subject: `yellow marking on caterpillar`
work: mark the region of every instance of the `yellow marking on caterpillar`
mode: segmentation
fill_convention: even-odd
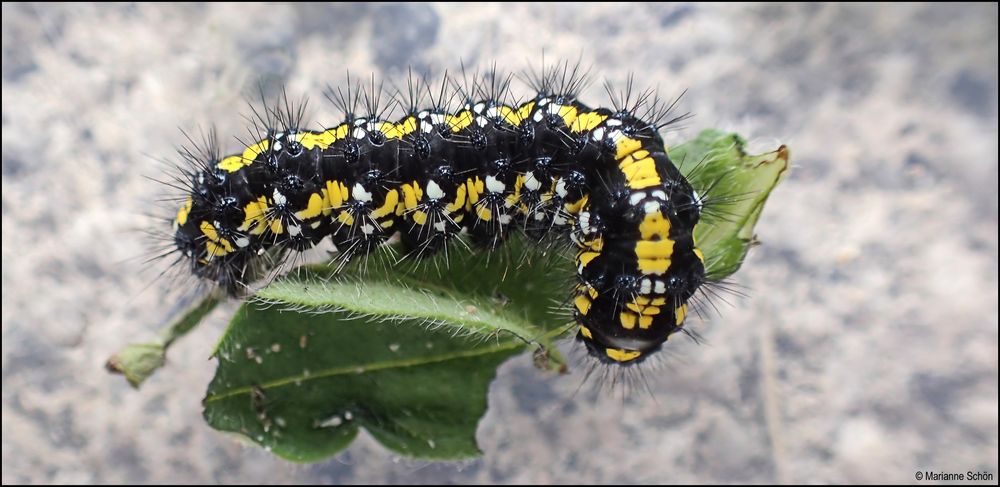
[[[663,239],[669,239],[670,223],[669,219],[663,217],[662,213],[658,212],[655,212],[646,214],[639,227],[641,239],[645,241]]]
[[[209,260],[215,257],[221,257],[233,251],[235,249],[228,240],[219,236],[217,231],[213,225],[207,221],[203,221],[199,227],[202,233],[207,237],[206,248]]]
[[[244,210],[244,221],[238,229],[242,231],[250,231],[250,234],[259,235],[265,232],[267,228],[267,216],[268,209],[267,198],[261,195],[258,199],[247,204]]]
[[[592,261],[601,254],[598,252],[592,252],[586,251],[579,253],[577,259],[578,263],[584,267],[585,267]]]
[[[468,198],[466,204],[466,209],[470,211],[472,206],[479,201],[479,195],[483,193],[484,189],[484,183],[477,175],[474,179],[467,179],[465,185],[468,189]]]
[[[650,297],[640,295],[634,298],[635,303],[642,305],[649,305],[660,306],[666,304],[666,297],[648,298]]]
[[[638,269],[644,274],[652,274],[661,275],[667,271],[671,264],[671,259],[668,258],[664,259],[638,259],[637,264]]]
[[[642,145],[640,140],[627,137],[623,137],[616,142],[616,160],[619,160],[641,148]]]
[[[386,229],[392,226],[393,226],[395,221],[390,219],[385,221],[380,224],[381,227]]]
[[[477,217],[481,220],[486,221],[490,221],[492,218],[492,212],[489,208],[484,205],[476,205],[475,209]]]
[[[581,242],[584,248],[588,249],[595,252],[599,252],[603,251],[604,242],[603,237],[597,237],[596,239],[590,240],[584,240]]]
[[[341,181],[326,181],[326,189],[329,206],[329,208],[334,209],[340,208],[349,197],[348,188]]]
[[[622,172],[625,175],[628,186],[633,189],[641,189],[652,186],[661,184],[661,180],[655,166],[655,161],[649,157],[633,160],[630,156],[626,156],[619,165]]]
[[[515,126],[519,126],[523,118],[515,107],[511,107],[506,105],[499,106],[499,111],[500,117],[504,119],[508,124]]]
[[[404,136],[414,132],[417,130],[417,119],[412,116],[408,116],[403,120],[394,125],[390,131],[384,132],[388,138],[401,138]]]
[[[452,219],[453,219],[454,223],[458,224],[462,222],[464,220],[465,214],[457,214],[459,215],[455,215]]]
[[[574,303],[577,309],[582,315],[586,315],[590,308],[592,303],[590,299],[586,296],[582,295],[577,295],[574,300]]]
[[[466,185],[462,184],[457,187],[456,192],[456,197],[454,201],[446,205],[446,210],[449,214],[453,214],[459,212],[466,204]]]
[[[297,134],[297,140],[305,149],[310,150],[317,147],[324,151],[337,140],[336,133],[336,128],[331,128],[319,133],[313,132],[304,132]]]
[[[643,315],[639,317],[639,323],[640,329],[647,329],[651,327],[653,320],[652,316]]]
[[[686,303],[675,309],[676,321],[676,326],[682,326],[683,323],[686,317],[688,307]]]
[[[371,216],[376,219],[380,219],[389,215],[395,210],[399,200],[399,195],[397,190],[393,189],[386,193],[384,204],[371,212]]]
[[[217,166],[220,169],[222,169],[228,172],[235,172],[248,164],[244,164],[241,156],[227,156],[220,161]]]
[[[284,229],[282,221],[280,218],[275,218],[277,219],[270,220],[270,226],[271,232],[275,234],[275,235],[279,235],[283,233]]]
[[[596,288],[593,287],[588,285],[587,287],[587,291],[591,299],[595,299],[598,297],[599,293]]]
[[[635,303],[630,302],[626,304],[627,308],[641,315],[650,315],[648,316],[656,315],[660,313],[660,308],[656,306],[642,306]]]
[[[190,197],[188,197],[185,203],[178,211],[175,221],[178,225],[182,226],[186,224],[188,217],[193,205],[193,199]]]
[[[626,311],[620,313],[619,318],[623,328],[628,329],[634,329],[637,319],[637,315]]]
[[[694,248],[694,250],[693,250],[695,254],[702,263],[704,264],[705,260],[703,253],[700,248]]]
[[[349,211],[342,211],[337,215],[337,220],[343,224],[349,226],[353,226],[354,222],[354,218]]]
[[[412,220],[416,223],[421,226],[425,225],[427,220],[427,213],[421,210],[417,210],[412,213]]]
[[[574,215],[578,214],[588,201],[590,196],[584,195],[581,199],[575,202],[565,204],[564,209],[568,214]]]
[[[322,196],[317,193],[311,194],[306,208],[295,213],[295,216],[301,220],[308,220],[320,216],[322,213],[326,202]]]
[[[513,206],[517,205],[520,200],[521,195],[521,191],[525,178],[524,174],[518,174],[515,181],[514,186],[514,192],[510,195],[507,196],[506,201],[509,206]]]
[[[248,166],[253,163],[258,156],[268,150],[270,142],[269,139],[264,139],[246,148],[240,156],[228,156],[222,159],[217,165],[218,168],[231,172],[235,172],[239,170],[243,167]]]
[[[640,240],[636,242],[635,253],[638,258],[643,259],[659,259],[670,258],[672,255],[674,241],[670,239],[662,240]]]
[[[406,209],[412,209],[417,207],[420,199],[421,201],[423,192],[417,181],[413,181],[412,183],[403,185],[403,200]]]
[[[396,139],[401,138],[396,129],[396,125],[390,122],[382,121],[376,126],[376,130],[381,133],[389,139]]]
[[[458,132],[472,124],[474,119],[474,115],[472,111],[468,110],[464,110],[456,115],[447,115],[445,118],[446,123],[450,126],[453,132]]]
[[[586,112],[578,115],[575,119],[570,127],[572,132],[578,133],[592,130],[605,121],[608,117],[595,111],[596,112]]]
[[[531,101],[524,104],[518,108],[517,115],[520,120],[516,125],[520,125],[520,121],[524,120],[529,119],[535,106],[535,102]]]
[[[562,118],[566,126],[568,127],[572,126],[575,121],[578,117],[578,110],[575,106],[571,105],[565,105],[561,107],[558,115]]]
[[[619,349],[607,348],[606,353],[609,358],[618,362],[625,362],[630,361],[640,356],[642,352],[636,351],[628,351],[623,349]]]
[[[585,326],[581,325],[580,327],[580,331],[583,336],[589,339],[593,339],[593,336],[590,330]]]

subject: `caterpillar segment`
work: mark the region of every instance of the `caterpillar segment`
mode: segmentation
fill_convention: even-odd
[[[494,98],[466,104],[453,113],[439,108],[409,111],[399,121],[349,117],[344,123],[319,131],[291,129],[269,134],[237,154],[222,157],[191,173],[191,192],[174,218],[175,242],[196,275],[216,282],[234,295],[243,291],[249,271],[265,253],[306,250],[329,236],[345,260],[370,253],[395,234],[409,250],[422,256],[433,254],[463,233],[486,250],[496,249],[513,231],[522,230],[530,239],[559,238],[575,244],[578,283],[572,293],[579,338],[591,355],[607,363],[633,364],[647,357],[683,326],[689,298],[704,281],[704,261],[692,238],[700,216],[692,188],[670,161],[655,124],[636,119],[634,110],[592,109],[567,96],[541,94],[523,104],[507,105]]]

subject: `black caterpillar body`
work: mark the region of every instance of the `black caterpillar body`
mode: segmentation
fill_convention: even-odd
[[[464,232],[485,249],[497,248],[517,228],[536,240],[555,234],[575,244],[578,282],[572,291],[578,335],[591,354],[608,363],[630,364],[646,357],[683,326],[689,300],[705,279],[704,259],[692,237],[702,209],[696,192],[672,163],[659,133],[665,113],[642,100],[630,104],[627,98],[612,109],[588,107],[577,100],[578,76],[562,82],[549,75],[536,85],[539,94],[524,103],[506,103],[507,83],[493,80],[463,93],[462,107],[450,111],[440,99],[425,110],[410,102],[399,120],[385,120],[371,103],[365,117],[354,116],[358,95],[339,96],[348,115],[342,124],[320,131],[304,130],[294,117],[285,116],[239,154],[213,158],[188,173],[190,193],[174,219],[174,242],[195,275],[215,282],[235,295],[245,286],[246,273],[268,253],[306,250],[329,236],[346,259],[367,254],[397,233],[406,247],[427,256]]]

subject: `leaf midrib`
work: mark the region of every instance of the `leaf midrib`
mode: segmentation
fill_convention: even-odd
[[[400,286],[408,286],[411,291],[425,290],[442,294],[444,299],[452,300],[460,304],[464,301],[474,305],[477,309],[486,310],[495,320],[486,317],[466,316],[453,316],[447,313],[437,312],[403,314],[395,312],[390,313],[359,305],[349,300],[338,300],[332,295],[328,294],[328,302],[321,304],[317,301],[324,301],[321,297],[310,299],[318,302],[308,303],[301,299],[297,303],[285,296],[276,296],[272,293],[263,292],[265,299],[311,307],[332,306],[348,311],[361,313],[374,316],[398,316],[409,319],[418,318],[462,323],[464,328],[472,330],[483,329],[504,330],[515,334],[525,340],[532,341],[537,340],[531,332],[532,327],[544,331],[547,327],[535,326],[521,317],[501,311],[495,310],[484,301],[489,298],[481,294],[475,293],[465,294],[458,290],[429,282],[415,276],[404,275],[393,277]],[[364,285],[386,285],[384,281],[372,280],[366,277],[354,283]],[[338,281],[336,285],[347,285],[347,281]],[[507,326],[496,326],[497,322],[506,324]],[[292,295],[291,291],[284,294]]]
[[[308,381],[350,374],[358,375],[371,372],[395,368],[401,368],[414,367],[453,360],[486,355],[525,346],[523,342],[512,341],[503,345],[458,352],[376,363],[372,364],[334,367],[316,372],[311,372],[307,375],[295,375],[256,385],[265,390]],[[254,386],[244,386],[221,393],[207,395],[202,404],[206,404],[242,394],[249,394]]]

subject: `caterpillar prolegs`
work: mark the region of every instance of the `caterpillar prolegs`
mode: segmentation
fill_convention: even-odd
[[[509,80],[492,75],[475,82],[471,89],[455,88],[458,108],[450,108],[447,80],[436,96],[410,80],[408,96],[400,96],[401,115],[390,120],[378,100],[379,89],[338,91],[334,98],[346,114],[345,121],[329,129],[309,130],[302,127],[301,110],[265,108],[260,118],[265,129],[239,154],[193,158],[199,163],[182,178],[188,194],[173,222],[175,247],[196,276],[213,281],[234,295],[243,289],[249,268],[260,265],[266,253],[306,250],[329,237],[346,259],[367,255],[397,233],[405,248],[423,255],[432,254],[463,234],[488,251],[496,248],[518,228],[534,240],[555,236],[576,246],[577,283],[571,292],[578,335],[590,354],[608,363],[633,364],[659,349],[669,336],[683,327],[689,299],[705,281],[704,257],[694,242],[693,232],[700,219],[702,201],[669,158],[659,131],[666,123],[670,106],[651,101],[649,91],[633,97],[629,90],[610,108],[591,108],[576,99],[584,77],[566,67],[535,77],[536,96],[519,103],[510,101]],[[429,107],[421,107],[421,98],[430,98]]]

